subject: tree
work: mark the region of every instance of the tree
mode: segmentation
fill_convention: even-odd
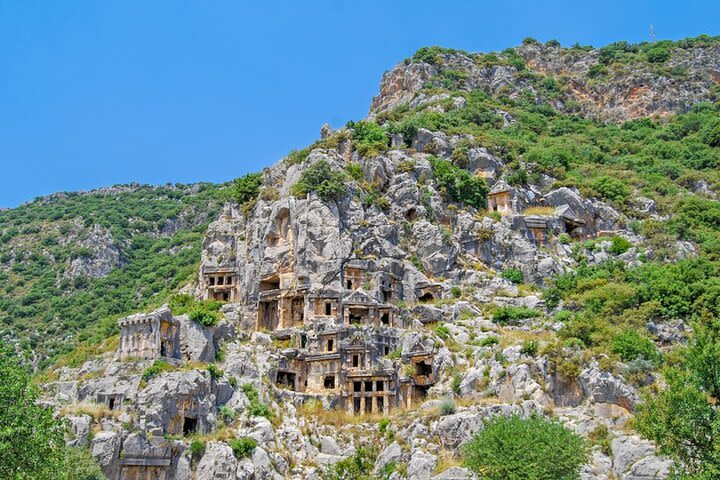
[[[481,209],[485,207],[485,196],[488,191],[487,185],[484,179],[480,178],[444,159],[432,156],[429,159],[433,176],[437,182],[440,190],[454,201]]]
[[[315,193],[321,198],[326,201],[339,199],[346,194],[347,188],[345,184],[347,177],[343,171],[336,169],[324,160],[319,160],[314,163],[302,173],[300,179],[292,188],[292,194],[295,196],[304,196],[311,192]]]
[[[525,419],[518,416],[504,417],[499,416],[492,419],[486,425],[464,448],[465,463],[468,467],[482,476],[483,480],[573,480],[579,478],[580,467],[587,461],[588,452],[584,439],[566,428],[560,423],[536,416]]]
[[[6,344],[0,344],[0,479],[53,479],[62,478],[65,452],[65,443],[63,437],[64,425],[53,418],[51,409],[37,405],[38,389],[30,383],[30,377],[27,371],[19,365],[19,361],[11,347]]]
[[[720,397],[720,334],[704,327],[698,327],[695,336],[680,354],[680,362],[665,372],[666,387],[652,395],[648,394],[637,408],[636,427],[639,432],[656,443],[660,448],[660,452],[673,458],[676,462],[677,478],[688,479],[703,479],[720,478],[720,410],[718,404]]]
[[[228,187],[220,192],[221,198],[226,201],[233,201],[241,205],[243,205],[254,200],[258,196],[262,182],[262,173],[252,173],[238,178],[233,181],[232,185]]]

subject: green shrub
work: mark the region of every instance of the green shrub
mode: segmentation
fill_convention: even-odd
[[[374,451],[363,447],[359,447],[354,455],[328,466],[325,472],[322,476],[322,480],[371,480],[377,477],[372,477],[372,470],[374,466],[376,456]]]
[[[506,180],[509,185],[518,186],[527,184],[529,180],[529,176],[527,172],[524,168],[520,168],[511,174],[507,176]]]
[[[216,325],[219,319],[219,312],[208,311],[207,309],[200,307],[196,307],[190,311],[188,315],[190,319],[199,323],[204,326],[209,327]]]
[[[574,480],[580,478],[580,468],[588,458],[588,450],[583,439],[560,423],[539,417],[524,419],[517,416],[505,417],[500,416],[492,419],[463,449],[466,466],[487,480]]]
[[[443,324],[440,324],[435,327],[434,332],[436,335],[442,339],[446,339],[450,334],[450,331],[447,325]]]
[[[608,428],[605,424],[600,424],[588,434],[588,440],[595,445],[599,446],[601,450],[605,455],[610,457],[612,454],[611,441]]]
[[[257,446],[257,442],[253,438],[247,437],[239,437],[241,438],[232,439],[228,440],[228,444],[231,448],[235,457],[239,460],[243,458],[251,455]]]
[[[517,324],[519,320],[537,317],[542,315],[542,313],[535,309],[522,306],[519,307],[507,306],[496,309],[493,315],[493,321],[498,324],[503,325],[513,325]]]
[[[669,59],[671,55],[670,47],[666,45],[655,45],[646,50],[646,55],[649,62],[654,63],[663,63]]]
[[[440,405],[440,415],[445,416],[454,414],[456,411],[456,406],[455,402],[451,399],[443,399]]]
[[[225,424],[231,423],[237,416],[237,412],[232,408],[227,405],[222,405],[219,410],[219,416]]]
[[[299,150],[291,150],[287,156],[285,162],[289,166],[299,164],[304,162],[307,158],[311,152],[311,148],[309,147]]]
[[[268,418],[272,418],[272,413],[267,405],[266,405],[260,400],[258,391],[251,383],[246,383],[241,386],[241,391],[245,394],[249,401],[248,413],[252,416],[256,416]]]
[[[158,375],[164,372],[173,370],[173,366],[167,362],[163,360],[155,360],[151,366],[147,367],[144,371],[142,375],[142,379],[146,382]]]
[[[390,424],[390,420],[387,418],[382,418],[378,423],[378,429],[380,433],[385,433]]]
[[[519,284],[523,283],[524,279],[523,274],[521,270],[517,268],[510,268],[502,271],[502,277],[506,279],[515,284]]]
[[[450,290],[451,295],[455,298],[457,298],[461,297],[462,293],[462,292],[461,288],[457,286],[453,286]]]
[[[171,297],[169,302],[169,306],[173,314],[177,316],[187,314],[190,319],[199,323],[204,326],[209,327],[215,326],[221,318],[219,310],[222,306],[224,302],[207,300],[205,301],[198,301],[189,295],[183,294],[179,294]]]
[[[364,179],[364,175],[362,167],[359,163],[353,162],[347,165],[346,169],[349,176],[353,179],[357,181],[361,181]]]
[[[522,343],[521,353],[532,357],[536,356],[539,349],[539,345],[537,341],[533,340],[527,340]]]
[[[621,180],[607,176],[601,176],[592,182],[592,187],[601,198],[616,202],[622,205],[626,202],[629,197],[631,192],[629,187]]]
[[[191,457],[193,461],[197,461],[204,455],[206,447],[206,443],[200,439],[193,439],[190,444],[189,447],[191,453]]]
[[[616,236],[611,239],[612,245],[608,248],[609,253],[616,255],[622,254],[628,251],[632,247],[632,243],[628,240],[623,237]]]
[[[235,179],[230,186],[220,191],[221,198],[226,201],[232,201],[237,203],[243,205],[256,199],[260,191],[260,188],[262,184],[262,173],[252,173]]]
[[[354,132],[352,144],[354,149],[363,157],[372,157],[386,150],[388,146],[388,138],[383,128],[375,122],[367,121],[351,122],[347,124],[347,128],[352,128]]]
[[[207,369],[212,379],[217,379],[221,378],[224,374],[224,371],[218,367],[214,364],[209,364],[211,365],[208,365]]]
[[[301,197],[306,195],[311,192],[316,194],[322,199],[326,201],[337,200],[344,196],[347,191],[345,183],[347,178],[344,172],[336,170],[325,160],[318,160],[309,167],[302,173],[299,181],[292,187],[291,192],[295,197]]]
[[[659,354],[655,345],[649,338],[641,336],[635,329],[627,329],[614,337],[611,342],[611,349],[612,353],[618,354],[623,360],[627,362],[635,360],[640,357],[656,363],[659,359]]]
[[[495,345],[499,343],[499,338],[496,336],[492,335],[484,338],[480,341],[480,346],[485,347]]]
[[[480,209],[484,208],[485,202],[485,196],[488,191],[487,185],[484,179],[478,177],[446,160],[433,156],[429,158],[433,176],[437,182],[440,190],[454,201]]]
[[[573,241],[572,240],[569,234],[565,233],[563,233],[559,235],[558,238],[559,243],[564,244],[569,244]]]
[[[460,373],[455,373],[451,381],[451,389],[455,395],[460,395],[461,393],[462,375],[461,377]]]

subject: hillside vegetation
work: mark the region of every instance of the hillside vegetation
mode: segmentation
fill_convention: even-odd
[[[0,337],[16,344],[22,354],[40,368],[50,365],[58,355],[71,351],[78,343],[89,339],[96,343],[117,332],[116,320],[119,316],[162,303],[170,293],[175,291],[196,272],[204,230],[208,222],[216,217],[220,207],[216,199],[217,186],[209,184],[159,187],[137,186],[120,187],[80,194],[60,194],[41,198],[12,210],[0,211]],[[103,264],[105,269],[95,269]]]

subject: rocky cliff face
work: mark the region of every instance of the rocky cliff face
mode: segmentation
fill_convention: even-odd
[[[695,244],[666,236],[661,256],[656,240],[637,225],[640,220],[664,221],[656,202],[629,188],[626,205],[602,201],[539,170],[531,179],[512,181],[518,159],[480,144],[471,135],[416,127],[407,138],[392,132],[378,151],[363,150],[358,124],[336,131],[323,127],[322,138],[299,158],[287,158],[264,170],[258,197],[240,205],[229,201],[204,234],[198,277],[182,290],[198,300],[222,302],[218,321],[209,321],[200,307],[184,316],[165,308],[120,319],[120,342],[78,368],[59,368],[46,387],[46,399],[72,422],[75,444],[88,445],[110,479],[146,475],[180,479],[294,479],[323,478],[331,467],[369,447],[376,452],[370,474],[390,479],[472,479],[475,474],[459,465],[461,447],[495,415],[551,415],[591,442],[592,453],[581,474],[585,480],[639,480],[667,478],[672,464],[630,428],[640,389],[660,379],[641,357],[628,362],[561,340],[558,333],[576,305],[548,302],[542,289],[553,276],[607,262],[631,268],[653,258],[675,260],[697,254]],[[600,81],[586,77],[601,56],[598,52],[530,44],[516,49],[524,69],[505,63],[507,52],[497,62],[459,52],[445,52],[397,66],[383,77],[380,94],[374,99],[369,117],[379,119],[392,110],[428,106],[436,112],[463,111],[465,96],[435,91],[427,85],[448,78],[462,91],[479,89],[490,95],[530,96],[559,110],[614,121],[685,110],[696,101],[710,98],[720,53],[717,46],[674,50],[668,63],[687,70],[684,79],[667,77],[648,66],[633,70],[613,67]],[[658,347],[666,349],[684,341],[685,323],[646,324]],[[314,169],[321,165],[330,172],[343,172],[340,195],[326,196]],[[566,78],[551,99],[532,74]],[[485,196],[483,206],[452,197],[474,186]],[[497,129],[510,128],[517,121],[511,113],[497,110]],[[312,176],[316,186],[300,193],[296,185]],[[90,248],[105,236],[96,230]]]
[[[515,48],[512,55],[502,52],[489,61],[487,55],[455,51],[404,61],[383,75],[379,95],[372,100],[371,115],[407,104],[414,107],[432,99],[431,87],[451,85],[462,90],[481,90],[493,96],[504,95],[514,98],[529,94],[536,102],[546,102],[559,112],[580,114],[584,116],[614,122],[624,121],[654,115],[666,116],[687,110],[695,103],[717,97],[717,90],[713,88],[720,82],[720,46],[672,47],[669,59],[661,65],[639,60],[629,64],[614,64],[604,68],[598,49],[567,48],[532,43]],[[543,78],[553,78],[558,80],[558,90],[548,97],[536,80]],[[513,58],[522,59],[519,63],[507,64]],[[603,72],[595,77],[594,71]]]

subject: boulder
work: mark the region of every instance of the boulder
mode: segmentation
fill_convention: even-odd
[[[238,462],[233,453],[232,449],[227,444],[219,442],[208,442],[203,456],[200,460],[197,467],[195,476],[196,480],[205,480],[228,479],[235,478],[238,467]]]
[[[431,478],[437,463],[437,457],[420,449],[416,449],[413,453],[408,464],[407,473],[409,479],[424,480],[428,480]]]

